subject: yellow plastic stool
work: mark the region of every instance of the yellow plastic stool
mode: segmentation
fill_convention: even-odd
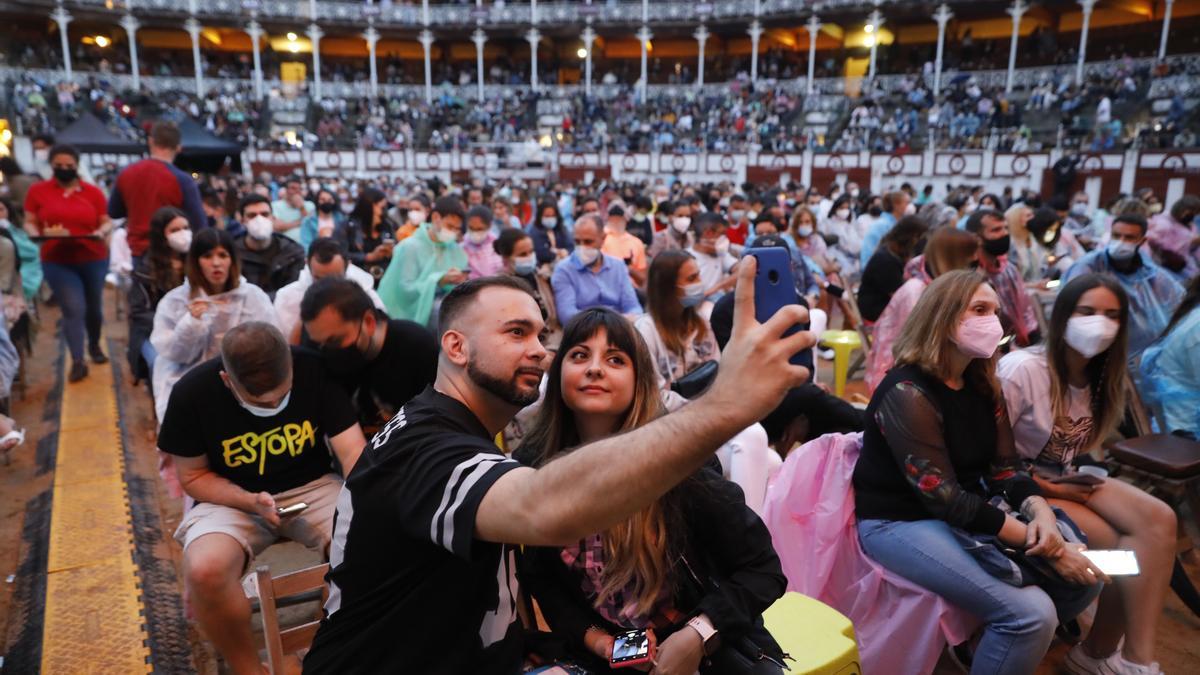
[[[784,660],[791,673],[807,673],[815,675],[861,675],[859,656],[852,623],[839,612],[817,600],[795,592],[788,592],[763,613],[765,626],[783,649],[794,660]]]
[[[861,349],[862,345],[861,337],[857,331],[841,330],[826,330],[820,336],[820,344],[835,351],[835,396],[843,397],[850,363],[850,356],[854,350]]]

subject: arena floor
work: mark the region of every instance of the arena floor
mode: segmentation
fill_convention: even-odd
[[[27,429],[28,441],[13,453],[11,466],[0,465],[0,578],[0,636],[3,673],[62,672],[62,658],[78,658],[70,671],[205,673],[223,672],[212,650],[186,618],[179,580],[179,550],[170,536],[178,522],[182,505],[166,496],[157,472],[152,404],[143,384],[135,386],[126,373],[124,318],[118,319],[110,290],[107,309],[106,342],[115,367],[109,375],[93,365],[92,380],[63,398],[62,347],[55,332],[57,309],[46,307],[34,354],[26,369],[27,390],[13,396],[13,417]],[[1171,595],[1159,634],[1158,657],[1166,673],[1200,673],[1200,620]],[[271,548],[259,561],[281,572],[317,563],[316,556],[295,544],[287,544]],[[79,478],[66,463],[96,472],[94,484],[108,486],[86,496],[55,499],[55,486]],[[283,623],[303,622],[318,611],[316,602],[285,609]],[[1056,673],[1068,646],[1057,642],[1037,672]],[[117,546],[112,559],[122,563],[103,579],[105,545]],[[1192,550],[1187,563],[1193,579],[1200,579],[1200,557]],[[959,669],[943,658],[937,673],[958,673]],[[822,380],[833,381],[829,362],[822,362]],[[82,581],[76,587],[65,583],[69,574]],[[859,383],[851,382],[847,393],[861,391]],[[71,530],[71,508],[79,513]],[[122,623],[121,613],[134,617]]]

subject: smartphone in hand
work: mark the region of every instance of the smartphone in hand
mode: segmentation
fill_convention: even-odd
[[[761,324],[771,319],[777,311],[786,306],[799,304],[798,297],[791,269],[791,259],[787,249],[780,247],[747,248],[744,255],[756,257],[758,263],[755,279],[755,318]],[[798,352],[791,357],[790,362],[794,365],[801,365],[800,358],[802,353]],[[785,337],[801,330],[801,325],[796,325],[784,332]]]
[[[646,630],[633,630],[615,635],[613,650],[610,665],[614,668],[635,666],[650,663],[654,657],[654,650],[649,635]]]
[[[308,504],[304,502],[300,502],[289,506],[277,508],[277,515],[283,517],[297,514],[308,508]]]

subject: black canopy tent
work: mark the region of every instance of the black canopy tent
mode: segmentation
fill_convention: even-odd
[[[175,164],[181,169],[191,172],[218,173],[227,163],[231,172],[241,172],[240,158],[243,149],[240,144],[215,136],[200,124],[190,119],[182,119],[178,124],[182,138],[182,152],[176,157]]]
[[[82,153],[144,155],[148,149],[143,141],[125,138],[113,132],[101,121],[90,113],[84,113],[79,119],[55,135],[55,142],[72,145]]]

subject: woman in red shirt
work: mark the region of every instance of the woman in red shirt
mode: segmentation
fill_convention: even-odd
[[[54,177],[31,186],[25,198],[25,228],[31,236],[44,238],[40,254],[45,278],[61,308],[63,328],[72,359],[68,380],[75,383],[88,375],[83,346],[85,327],[89,345],[88,352],[93,362],[100,364],[109,361],[99,345],[103,318],[103,292],[108,263],[107,237],[112,227],[107,211],[105,195],[96,186],[82,181],[78,175],[79,151],[68,145],[55,145],[49,157]]]

